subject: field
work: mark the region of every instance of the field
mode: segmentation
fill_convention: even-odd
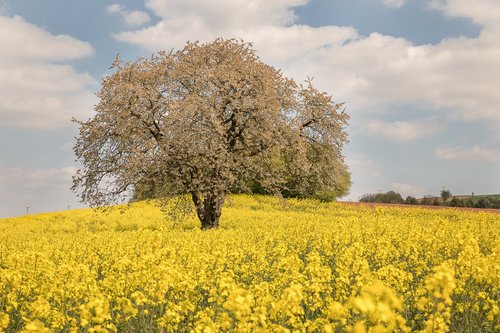
[[[163,221],[159,210],[143,202],[135,204],[123,213],[116,209],[106,215],[90,210],[78,210],[0,220],[0,332],[226,332],[411,332],[498,332],[500,328],[500,214],[461,211],[448,209],[435,210],[409,207],[377,207],[290,200],[285,207],[275,198],[255,196],[233,196],[224,209],[220,230],[200,231],[194,217],[181,224]]]

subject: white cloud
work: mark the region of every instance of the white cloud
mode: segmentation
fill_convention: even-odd
[[[120,14],[127,25],[132,26],[139,26],[145,24],[151,20],[150,16],[146,12],[136,10],[132,11],[128,11],[122,6],[118,4],[113,4],[105,7],[106,12],[113,14]]]
[[[390,7],[397,8],[401,7],[405,5],[407,1],[405,0],[383,0],[383,2],[386,6]]]
[[[381,175],[382,167],[381,165],[368,158],[363,152],[357,152],[346,156],[346,161],[354,178],[361,178],[359,179],[377,177]]]
[[[442,3],[446,14],[452,16],[468,16],[483,26],[481,34],[478,38],[451,38],[434,45],[415,45],[410,41],[374,33],[368,36],[359,36],[352,27],[323,26],[318,27],[295,25],[294,7],[306,4],[305,0],[256,1],[236,0],[169,0],[147,0],[146,4],[161,20],[156,24],[141,29],[121,32],[115,36],[118,40],[131,43],[153,50],[179,48],[188,40],[210,41],[217,37],[238,37],[254,42],[254,47],[265,62],[282,68],[285,74],[300,80],[314,75],[317,87],[334,94],[336,100],[345,101],[350,112],[369,113],[373,110],[388,110],[391,104],[400,102],[419,105],[443,112],[446,117],[466,120],[487,120],[490,124],[500,126],[500,95],[496,92],[500,83],[500,33],[491,33],[500,23],[500,2],[495,0],[450,0]]]
[[[38,189],[48,185],[53,186],[64,186],[64,184],[69,184],[72,176],[76,173],[76,167],[63,167],[65,168],[33,169],[11,168],[0,168],[0,188],[6,190],[9,188]]]
[[[150,21],[150,17],[147,13],[140,11],[135,10],[137,11],[126,12],[122,14],[127,25],[134,26],[142,25]]]
[[[106,5],[105,10],[109,13],[119,13],[124,9],[123,6],[122,6],[118,4],[112,4],[107,6]]]
[[[425,120],[407,121],[386,122],[379,120],[372,120],[367,122],[361,126],[366,134],[382,136],[387,139],[399,141],[409,141],[433,135],[440,130],[440,127],[436,121],[432,119],[423,119]]]
[[[432,0],[428,3],[430,8],[440,10],[450,17],[465,17],[470,18],[475,22],[489,29],[493,27],[500,27],[499,16],[500,18],[500,2],[497,0],[478,0],[474,1],[466,0]]]
[[[18,16],[12,17],[0,16],[0,43],[2,46],[2,54],[0,65],[30,61],[31,62],[52,61],[65,61],[77,59],[88,56],[93,54],[93,50],[90,44],[78,40],[72,37],[65,35],[53,35],[46,31],[34,25],[27,22],[22,18]]]
[[[197,0],[173,1],[149,0],[145,4],[163,19],[158,24],[139,30],[120,33],[116,35],[117,39],[141,45],[154,50],[164,47],[170,47],[181,48],[187,40],[196,41],[207,41],[223,36],[237,38],[241,37],[254,42],[260,53],[267,52],[273,55],[279,55],[278,61],[291,55],[289,45],[298,42],[303,42],[309,45],[305,50],[310,48],[311,43],[316,44],[320,39],[326,46],[335,36],[335,32],[323,29],[314,29],[310,27],[292,25],[296,17],[293,11],[293,7],[305,4],[308,1],[298,0],[280,0],[276,1],[258,0],[253,1],[239,0],[213,0],[201,1]],[[312,37],[308,44],[308,37]],[[164,46],[167,40],[168,46]],[[280,44],[272,44],[276,42]]]
[[[66,167],[62,168],[38,169],[6,168],[0,168],[0,217],[5,217],[25,214],[25,206],[30,206],[30,213],[61,210],[67,208],[68,200],[73,207],[82,206],[77,203],[77,197],[70,192],[71,180],[76,171],[75,167]]]
[[[200,26],[204,26],[212,30],[217,30],[222,31],[253,28],[263,26],[287,26],[295,22],[296,16],[293,11],[293,7],[305,5],[309,0],[277,0],[273,1],[263,0],[255,0],[251,1],[243,0],[172,0],[168,1],[160,0],[146,0],[146,5],[155,12],[158,16],[162,17],[169,26],[178,28],[184,26],[183,21],[187,18],[187,23],[197,21]]]
[[[95,101],[93,94],[89,91],[88,86],[95,83],[93,79],[89,74],[79,73],[70,65],[64,63],[94,54],[91,45],[66,35],[53,35],[46,31],[25,21],[19,17],[10,17],[0,16],[0,45],[2,45],[2,55],[0,59],[0,127],[51,128],[67,125],[72,116],[82,117],[89,114]]]
[[[403,198],[407,196],[420,197],[424,196],[426,192],[424,188],[402,182],[393,182],[391,185],[391,189],[398,193],[400,193],[403,197]]]
[[[500,162],[500,150],[493,148],[487,148],[475,145],[471,148],[453,147],[437,147],[435,150],[435,156],[441,159],[446,160],[457,160],[480,161],[485,161]]]

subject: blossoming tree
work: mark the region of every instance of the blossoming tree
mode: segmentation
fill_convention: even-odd
[[[348,173],[341,150],[347,139],[345,128],[348,119],[342,104],[333,103],[331,96],[314,88],[309,80],[300,86],[276,69],[260,61],[251,44],[236,40],[218,39],[209,43],[187,43],[183,50],[158,53],[149,58],[141,58],[134,62],[122,62],[118,57],[113,66],[116,72],[104,78],[98,96],[99,100],[94,117],[86,121],[75,120],[79,125],[79,134],[74,150],[82,166],[74,178],[73,190],[82,190],[81,200],[95,206],[107,205],[127,199],[139,188],[151,198],[186,194],[191,197],[202,227],[206,229],[218,227],[224,200],[232,187],[244,188],[249,181],[255,181],[271,192],[286,190],[301,193],[327,190],[338,187]]]

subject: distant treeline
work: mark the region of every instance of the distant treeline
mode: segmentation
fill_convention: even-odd
[[[419,199],[411,196],[404,198],[398,193],[394,191],[389,191],[385,193],[375,193],[365,194],[360,198],[359,202],[381,203],[402,204],[415,205],[459,207],[478,208],[487,208],[500,209],[500,196],[495,195],[489,196],[459,196],[461,197],[453,196],[448,190],[443,190],[440,197],[427,196]]]

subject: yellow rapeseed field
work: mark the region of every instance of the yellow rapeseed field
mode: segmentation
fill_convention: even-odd
[[[200,231],[194,216],[183,223],[164,222],[162,212],[146,202],[136,203],[122,214],[117,208],[106,215],[92,210],[77,210],[0,220],[0,332],[322,332],[500,332],[499,288],[500,270],[500,214],[414,208],[371,207],[291,199],[284,207],[277,198],[258,196],[233,196],[224,208],[220,230]]]

